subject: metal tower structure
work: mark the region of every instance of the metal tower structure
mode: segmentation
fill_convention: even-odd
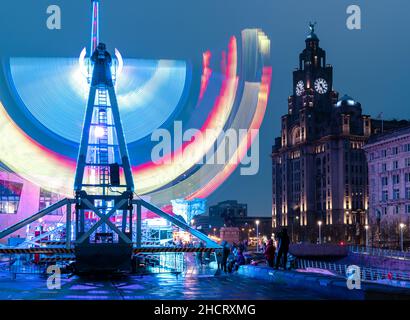
[[[114,186],[125,188],[127,191],[134,192],[134,186],[129,158],[123,130],[121,123],[117,100],[114,85],[113,77],[111,71],[112,59],[110,54],[106,50],[105,44],[100,43],[91,57],[91,61],[93,65],[92,77],[80,144],[74,187],[75,192],[79,192],[86,189],[91,192],[104,195],[108,194],[108,189]],[[122,185],[110,183],[109,177],[112,170],[116,170],[116,164],[123,168],[126,183]],[[84,176],[86,170],[88,175]]]
[[[82,267],[101,263],[95,253],[103,251],[108,258],[116,264],[122,264],[116,260],[123,258],[125,264],[132,252],[132,231],[133,209],[132,205],[134,186],[130,162],[115,91],[115,82],[111,68],[113,60],[104,43],[99,43],[99,0],[92,0],[91,53],[90,61],[92,72],[89,94],[85,115],[77,162],[74,184],[74,188],[76,199],[76,219],[78,223],[76,227],[76,249],[77,263]],[[123,230],[118,229],[115,223],[118,219],[119,214]],[[121,179],[120,168],[121,168],[125,179]],[[106,246],[96,249],[98,243]],[[99,222],[94,221],[95,216],[100,218]]]

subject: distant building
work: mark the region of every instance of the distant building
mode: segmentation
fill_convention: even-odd
[[[2,230],[15,224],[41,210],[62,199],[63,197],[57,194],[42,188],[22,178],[5,167],[0,164],[0,229]],[[14,233],[13,236],[19,236],[24,239],[28,234],[34,234],[35,230],[40,224],[47,229],[50,224],[54,224],[62,220],[65,215],[65,209],[60,208],[41,219],[41,222],[38,221],[30,224],[29,228],[23,228]],[[7,238],[1,241],[7,242]]]
[[[397,248],[399,242],[400,232],[399,227],[400,223],[404,223],[406,227],[405,237],[408,241],[408,232],[410,217],[410,126],[391,132],[372,136],[364,148],[368,159],[369,183],[369,219],[371,239],[374,245],[384,245]]]
[[[391,122],[379,120],[372,120],[370,116],[363,114],[361,104],[345,94],[340,100],[339,94],[333,90],[333,67],[327,63],[326,51],[319,47],[319,39],[311,25],[311,31],[305,41],[306,47],[299,56],[299,68],[293,72],[293,93],[288,100],[288,113],[282,117],[281,130],[281,137],[276,139],[272,154],[273,185],[272,202],[272,226],[276,234],[283,226],[288,228],[294,242],[318,242],[319,220],[322,224],[322,242],[338,242],[363,243],[365,236],[365,226],[367,222],[368,201],[367,163],[363,147],[371,135],[381,131],[382,127],[392,129],[409,123],[405,122]]]
[[[221,202],[216,205],[209,207],[209,220],[210,224],[214,227],[230,226],[233,225],[236,219],[241,218],[247,217],[248,211],[247,204],[241,204],[234,200],[229,200]]]
[[[199,216],[195,218],[195,226],[206,233],[219,235],[221,228],[228,227],[235,227],[239,229],[240,233],[240,238],[243,239],[256,236],[256,221],[259,220],[259,225],[258,227],[260,236],[265,236],[270,237],[272,233],[272,217],[262,217],[248,216],[248,209],[247,204],[241,204],[234,200],[222,201],[216,205],[209,207],[209,214],[206,216]]]

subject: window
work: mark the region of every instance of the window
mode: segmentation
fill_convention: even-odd
[[[409,214],[410,214],[410,205],[406,205],[406,213]]]
[[[381,152],[381,156],[384,158],[388,157],[387,156],[387,150],[382,150]]]
[[[404,144],[404,152],[410,152],[410,144],[406,144],[405,146]]]
[[[399,167],[399,163],[397,160],[393,162],[393,169],[398,169]]]
[[[0,214],[17,214],[18,208],[19,203],[23,186],[23,184],[4,180],[0,180]]]
[[[393,184],[399,184],[400,182],[400,176],[398,175],[394,175],[392,176]]]
[[[39,208],[39,210],[42,210],[57,202],[61,199],[59,195],[55,193],[48,191],[44,189],[40,189]],[[50,215],[63,215],[62,207],[50,213]]]
[[[406,188],[406,199],[410,200],[410,188]]]
[[[410,167],[410,158],[406,158],[405,162],[405,166],[408,167]]]
[[[410,182],[410,173],[406,173],[405,176],[405,182]]]
[[[397,147],[393,147],[392,149],[392,153],[393,155],[397,155],[399,152],[399,148]]]
[[[393,199],[395,200],[399,200],[400,196],[400,190],[398,189],[394,189],[393,192]]]
[[[395,206],[395,213],[398,214],[400,213],[400,207],[399,206]]]
[[[387,202],[388,200],[388,192],[387,190],[383,190],[382,193],[382,202]]]
[[[388,177],[382,177],[381,180],[382,186],[387,186],[388,184]]]
[[[383,214],[386,215],[387,215],[388,212],[387,207],[384,207],[383,210]]]
[[[382,163],[382,172],[387,172],[387,164],[386,163]]]

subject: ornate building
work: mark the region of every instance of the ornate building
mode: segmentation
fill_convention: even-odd
[[[404,227],[404,242],[408,246],[409,237],[410,215],[410,126],[405,128],[395,131],[372,136],[365,147],[368,162],[369,178],[369,193],[370,197],[369,210],[369,240],[373,246],[383,246],[397,249],[400,245],[400,229]]]
[[[319,242],[319,229],[321,229],[322,242],[364,242],[364,227],[367,223],[368,199],[367,167],[365,154],[362,148],[370,136],[380,125],[380,121],[372,121],[368,115],[362,114],[361,104],[346,95],[339,100],[337,92],[333,90],[333,67],[327,63],[325,50],[319,47],[319,39],[314,31],[314,25],[310,24],[311,31],[306,39],[306,46],[299,58],[299,68],[293,72],[293,93],[288,100],[288,113],[282,117],[281,137],[276,139],[272,154],[273,164],[273,194],[272,223],[275,234],[281,227],[286,226],[294,242],[304,241],[311,242]]]

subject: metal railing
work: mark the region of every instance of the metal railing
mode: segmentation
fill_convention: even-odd
[[[361,275],[361,279],[364,281],[392,280],[405,281],[410,281],[410,273],[391,271],[382,269],[378,269],[365,267],[360,267]],[[314,268],[319,269],[331,271],[335,273],[344,277],[347,277],[347,270],[350,265],[339,264],[321,261],[308,260],[302,259],[296,259],[296,267],[300,269]]]
[[[152,274],[165,273],[183,273],[187,268],[185,253],[162,253],[143,253],[137,255],[139,261],[145,265],[145,268],[138,270],[137,269],[137,273],[148,273]]]
[[[2,268],[3,266],[3,271],[8,271],[12,277],[12,279],[16,279],[16,274],[29,274],[44,275],[46,272],[46,265],[40,265],[32,263],[29,258],[29,255],[8,255],[8,261],[6,262],[3,260]]]
[[[362,246],[354,245],[356,246],[349,246],[349,251],[353,253],[377,256],[392,258],[397,259],[406,259],[410,260],[410,252],[406,251],[403,252],[398,250],[394,250],[378,248]]]

